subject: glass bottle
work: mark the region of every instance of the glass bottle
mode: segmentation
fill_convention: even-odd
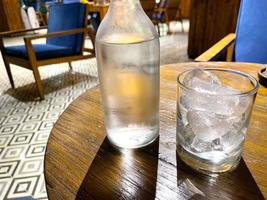
[[[154,26],[143,10],[139,0],[112,0],[107,13],[99,27],[96,37],[96,53],[98,69],[105,120],[105,125],[109,141],[117,147],[126,148],[138,148],[143,147],[151,143],[158,137],[159,131],[159,63],[160,59],[159,44],[159,38]]]

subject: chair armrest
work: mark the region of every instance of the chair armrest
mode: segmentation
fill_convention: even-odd
[[[4,37],[8,37],[16,34],[20,34],[28,32],[30,32],[38,30],[46,29],[48,27],[46,26],[42,26],[42,27],[31,29],[24,29],[12,31],[2,32],[0,34],[0,38]]]
[[[36,35],[30,36],[25,36],[24,39],[25,41],[29,41],[43,38],[60,37],[60,36],[71,35],[79,33],[87,33],[93,31],[92,28],[88,27],[89,28],[83,28],[68,30],[59,32],[55,32],[43,34]]]
[[[195,61],[204,62],[213,60],[223,52],[231,45],[234,43],[235,39],[235,34],[233,33],[231,33],[229,34],[214,45],[202,54],[195,59]]]
[[[43,34],[30,36],[25,36],[24,39],[25,44],[28,54],[29,58],[35,62],[36,60],[36,56],[34,50],[33,51],[32,40],[34,40],[44,38],[58,37],[61,36],[70,35],[80,33],[93,33],[93,32],[92,28],[88,27],[87,28],[83,28],[68,30],[59,32],[55,32]]]

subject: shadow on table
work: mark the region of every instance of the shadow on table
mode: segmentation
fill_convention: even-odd
[[[80,187],[76,196],[76,199],[98,199],[96,200],[105,199],[147,199],[145,200],[155,199],[156,185],[157,178],[158,156],[159,140],[157,139],[154,143],[143,149],[139,150],[118,150],[111,146],[107,138],[106,137],[95,157]]]
[[[177,164],[177,185],[185,199],[195,200],[194,199],[200,200],[209,199],[255,199],[260,200],[264,198],[255,181],[252,176],[242,157],[240,163],[236,169],[230,172],[219,174],[204,174],[196,171],[191,168],[184,163],[176,152]]]

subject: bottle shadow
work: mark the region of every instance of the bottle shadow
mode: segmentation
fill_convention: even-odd
[[[157,140],[147,147],[139,150],[126,150],[113,148],[106,137],[105,138],[96,155],[76,195],[76,200],[85,199],[95,199],[99,200],[104,199],[147,199],[145,200],[155,199],[157,176],[159,140],[158,138]]]
[[[264,198],[255,181],[244,161],[242,157],[239,164],[235,169],[231,171],[218,174],[213,173],[201,173],[191,168],[182,161],[176,151],[177,171],[177,185],[182,194],[185,199],[196,199],[200,200],[209,199],[264,199]]]

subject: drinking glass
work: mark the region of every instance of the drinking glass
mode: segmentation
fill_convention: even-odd
[[[248,74],[242,72],[229,69],[213,68],[206,68],[204,69],[195,69],[183,72],[178,76],[177,119],[177,153],[184,162],[193,168],[203,172],[224,172],[235,168],[238,164],[240,160],[245,137],[247,132],[250,117],[255,98],[259,85],[256,79]]]

